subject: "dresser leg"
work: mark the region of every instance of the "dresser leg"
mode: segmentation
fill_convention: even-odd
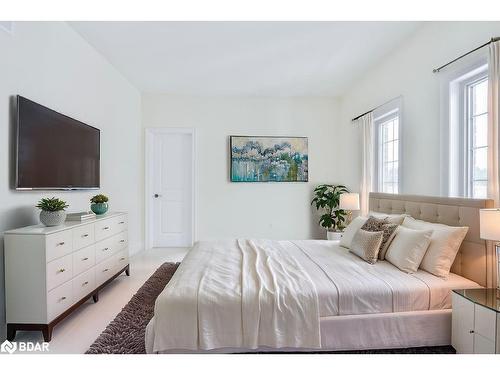
[[[42,332],[44,339],[45,342],[50,342],[52,337],[53,326],[47,325],[42,328]]]
[[[8,341],[12,341],[15,339],[16,331],[15,326],[12,324],[7,324],[7,339]]]
[[[130,276],[130,266],[128,265],[125,271],[126,276]]]
[[[95,294],[92,295],[92,296],[94,303],[97,303],[99,300],[99,294],[97,290],[95,293]]]

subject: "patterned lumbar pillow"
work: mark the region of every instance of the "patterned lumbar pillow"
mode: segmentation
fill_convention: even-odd
[[[369,217],[361,228],[361,229],[374,232],[375,231],[379,231],[383,230],[381,229],[384,224],[389,224],[389,222],[386,217],[382,218],[377,218],[373,216],[369,216]]]
[[[394,223],[391,223],[387,217],[378,218],[373,216],[370,216],[361,228],[361,229],[372,232],[383,232],[383,237],[379,253],[379,259],[384,260],[387,249],[391,242],[394,237],[398,225]]]
[[[383,226],[382,224],[383,238],[378,257],[381,261],[385,259],[385,255],[389,246],[394,238],[396,234],[396,229],[397,229],[399,225],[397,224],[384,224]]]
[[[359,229],[354,236],[352,240],[351,246],[349,251],[363,259],[369,263],[374,264],[377,260],[380,247],[383,237],[383,231],[376,232]]]

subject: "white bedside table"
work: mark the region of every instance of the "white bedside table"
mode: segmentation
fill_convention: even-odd
[[[491,354],[500,353],[500,291],[496,289],[469,289],[465,290],[456,290],[452,291],[452,345],[459,354],[469,354],[473,353],[484,354]]]

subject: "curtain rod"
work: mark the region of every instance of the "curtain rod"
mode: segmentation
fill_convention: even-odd
[[[376,107],[357,116],[351,119],[351,122],[353,122],[366,115],[385,105],[394,101],[403,97],[400,95],[398,96],[393,98]]]
[[[496,41],[500,41],[500,37],[492,37],[491,40],[478,47],[477,47],[470,51],[464,54],[445,64],[435,69],[433,69],[433,73],[438,73],[444,68],[462,58]]]
[[[351,122],[353,122],[366,115],[372,112],[377,108],[379,107],[377,107],[375,108],[370,110],[352,119],[351,118]]]

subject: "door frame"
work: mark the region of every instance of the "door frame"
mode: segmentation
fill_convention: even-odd
[[[192,138],[192,155],[191,166],[192,170],[191,177],[192,182],[191,187],[191,246],[193,245],[196,238],[196,197],[197,193],[196,168],[196,132],[195,128],[163,127],[147,127],[145,130],[145,187],[144,195],[145,211],[145,249],[148,250],[152,248],[153,240],[153,230],[154,226],[152,224],[154,220],[153,215],[153,197],[150,191],[153,185],[153,163],[154,157],[153,153],[154,149],[153,144],[155,136],[169,134],[189,134]]]

